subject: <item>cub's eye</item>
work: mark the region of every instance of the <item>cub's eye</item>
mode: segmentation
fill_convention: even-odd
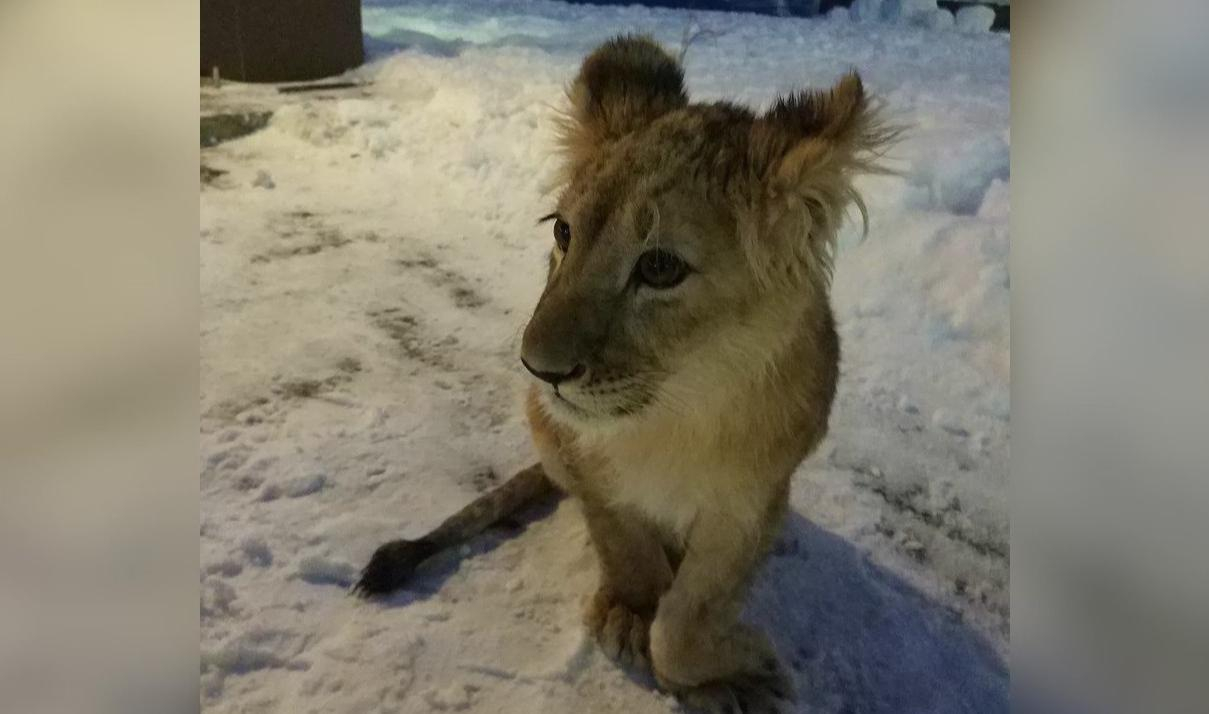
[[[641,283],[656,289],[668,289],[674,287],[684,280],[689,271],[688,265],[680,258],[672,253],[656,249],[648,251],[641,255],[636,266],[636,273]]]
[[[555,240],[560,250],[565,253],[568,249],[571,238],[571,229],[568,223],[560,218],[556,218],[554,223],[553,230]]]

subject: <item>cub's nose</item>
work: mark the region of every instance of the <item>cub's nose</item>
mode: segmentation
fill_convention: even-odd
[[[566,372],[546,371],[536,369],[523,358],[521,358],[522,363],[527,370],[536,377],[557,387],[560,383],[580,378],[587,370],[583,364],[577,364],[570,370]]]

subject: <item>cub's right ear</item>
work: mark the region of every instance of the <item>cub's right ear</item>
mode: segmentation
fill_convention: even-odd
[[[573,160],[584,157],[607,143],[646,125],[665,113],[686,106],[688,101],[683,82],[683,70],[678,61],[647,36],[619,36],[603,44],[585,59],[577,76],[568,91],[572,106],[562,128],[562,139]]]

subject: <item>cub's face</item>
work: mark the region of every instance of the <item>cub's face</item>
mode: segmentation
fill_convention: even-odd
[[[856,196],[849,177],[874,166],[867,156],[890,138],[870,114],[859,78],[851,73],[826,92],[799,92],[777,101],[762,115],[728,103],[689,104],[679,63],[648,38],[622,37],[607,42],[586,58],[568,93],[572,106],[562,122],[562,190],[548,224],[553,243],[547,283],[524,334],[521,356],[552,416],[583,425],[616,422],[660,407],[685,415],[701,405],[706,393],[727,395],[743,374],[757,374],[769,367],[768,354],[801,317],[802,302],[825,301],[830,251],[839,217]]]
[[[543,221],[553,235],[547,284],[524,334],[522,360],[538,380],[551,412],[578,421],[612,419],[638,414],[657,401],[672,409],[688,408],[689,395],[670,393],[663,388],[668,376],[685,366],[720,327],[737,319],[755,298],[754,285],[735,234],[735,219],[709,190],[709,183],[694,177],[695,163],[684,158],[701,140],[679,126],[695,124],[686,117],[671,116],[617,143],[609,153],[584,166],[564,190],[555,211]]]

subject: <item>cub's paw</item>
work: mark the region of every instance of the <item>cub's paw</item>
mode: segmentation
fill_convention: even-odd
[[[652,617],[641,614],[602,588],[594,595],[585,612],[584,619],[585,624],[607,656],[625,666],[646,669],[650,667],[649,642],[649,633]]]
[[[693,687],[678,687],[674,685],[666,687],[691,710],[707,714],[787,714],[791,712],[795,696],[791,681],[774,657],[759,670],[740,673],[726,679],[709,682]]]

